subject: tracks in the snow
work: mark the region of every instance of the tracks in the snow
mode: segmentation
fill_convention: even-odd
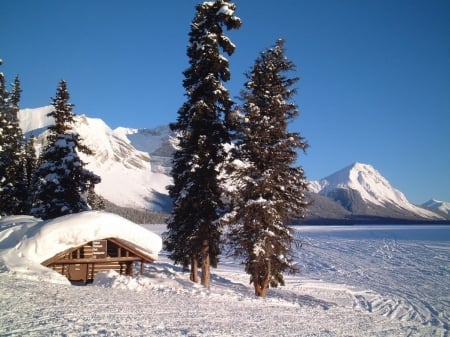
[[[356,230],[347,232],[336,230],[318,230],[298,232],[298,236],[304,243],[300,253],[300,265],[305,276],[325,281],[347,285],[355,289],[347,291],[353,309],[364,311],[403,321],[414,321],[421,324],[439,327],[448,334],[450,304],[450,296],[448,292],[450,285],[450,262],[449,245],[445,242],[433,242],[403,239],[406,234],[402,233],[399,240],[391,232],[387,234],[381,229],[369,234],[366,227],[359,236]]]

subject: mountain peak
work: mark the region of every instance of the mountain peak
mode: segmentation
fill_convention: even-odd
[[[350,167],[356,169],[365,169],[370,168],[368,169],[373,169],[373,166],[369,164],[359,162],[355,162],[348,167]]]
[[[381,175],[372,165],[364,163],[358,162],[354,162],[354,163],[342,169],[341,171],[346,171],[350,173],[348,174],[355,173],[364,171],[367,172],[371,172],[374,174]]]
[[[438,210],[449,215],[450,215],[450,202],[445,202],[432,198],[426,202],[421,205],[428,208],[429,208]]]
[[[410,203],[402,192],[392,187],[388,180],[381,175],[372,165],[356,162],[316,182],[311,183],[311,190],[322,195],[327,196],[340,203],[348,209],[354,212],[366,212],[370,209],[376,216],[380,211],[380,209],[390,209],[403,212],[410,212],[422,217],[429,218],[436,218],[436,214]]]
[[[324,184],[323,185],[325,192],[331,189],[340,188],[345,188],[355,190],[359,192],[364,200],[377,205],[382,205],[381,196],[386,196],[390,199],[406,199],[401,193],[393,189],[387,180],[371,165],[356,162],[336,172],[321,180]]]
[[[346,167],[326,177],[321,180],[327,180],[330,185],[342,185],[346,184],[355,185],[360,178],[358,178],[362,175],[377,175],[381,176],[378,171],[377,172],[372,165],[356,162]]]

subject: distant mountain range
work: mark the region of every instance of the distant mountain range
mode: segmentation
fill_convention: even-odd
[[[106,199],[118,206],[167,212],[171,210],[171,202],[166,188],[171,182],[170,174],[172,153],[175,147],[175,140],[168,126],[162,126],[150,129],[137,129],[120,127],[113,130],[100,119],[91,118],[80,114],[76,119],[76,129],[86,144],[95,151],[95,155],[90,157],[80,154],[83,160],[88,163],[86,167],[102,177],[102,181],[95,190]],[[410,203],[401,191],[396,190],[375,168],[367,164],[355,163],[319,181],[310,181],[310,191],[306,194],[311,204],[308,210],[307,222],[320,224],[337,223],[361,223],[388,222],[393,223],[408,222],[441,221],[450,220],[450,203],[432,200],[420,207]],[[19,122],[25,134],[33,134],[38,137],[37,149],[42,145],[47,126],[53,121],[45,115],[53,108],[49,106],[40,108],[19,110]]]
[[[355,163],[318,181],[310,181],[310,197],[313,201],[309,216],[310,220],[320,222],[326,219],[338,220],[342,222],[360,223],[369,222],[419,222],[425,219],[428,221],[450,219],[447,215],[437,213],[435,207],[424,208],[410,203],[403,193],[391,186],[388,180],[381,175],[375,168],[367,164]],[[323,209],[330,207],[330,200],[336,204],[332,213],[324,216]],[[318,202],[319,208],[313,205]]]
[[[438,211],[443,213],[447,215],[450,215],[450,202],[446,202],[433,199],[430,199],[430,200],[422,204],[423,207],[431,209],[435,211],[437,210]]]

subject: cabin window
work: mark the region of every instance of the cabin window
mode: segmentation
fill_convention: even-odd
[[[71,253],[71,258],[73,259],[77,259],[84,258],[84,250],[82,246],[81,248],[77,249]]]
[[[108,258],[109,257],[120,257],[120,253],[121,249],[117,245],[112,242],[108,242],[107,251]]]

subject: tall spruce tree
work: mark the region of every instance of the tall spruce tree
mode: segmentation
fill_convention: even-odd
[[[222,205],[218,167],[223,163],[225,156],[223,144],[229,142],[229,136],[225,121],[233,104],[223,83],[230,79],[229,61],[220,53],[223,51],[230,55],[234,52],[235,46],[223,32],[224,27],[229,30],[240,28],[241,20],[233,14],[237,6],[226,0],[217,0],[196,5],[196,14],[191,24],[189,43],[187,51],[190,67],[184,71],[184,84],[187,100],[179,110],[177,122],[172,124],[170,128],[178,134],[178,148],[174,154],[172,171],[173,183],[169,190],[174,206],[168,222],[168,230],[165,234],[165,245],[175,263],[180,263],[186,268],[191,265],[191,281],[198,282],[197,267],[202,269],[201,284],[208,286],[210,282],[210,266],[217,266],[221,233],[218,222]]]
[[[25,179],[24,180],[23,197],[22,214],[30,214],[33,204],[34,197],[33,192],[33,180],[35,177],[35,171],[37,167],[37,156],[35,148],[36,137],[32,133],[27,140],[25,144],[24,153],[22,161],[22,171],[23,169]]]
[[[21,91],[20,86],[20,81],[17,75],[11,92],[6,89],[4,73],[0,73],[0,214],[23,214],[23,199],[25,183],[22,167],[24,139],[22,131],[19,126],[18,119],[19,104]]]
[[[14,83],[12,85],[11,97],[10,102],[12,109],[16,112],[14,116],[15,116],[16,120],[18,120],[18,118],[17,114],[19,110],[19,105],[22,91],[19,76],[16,76]]]
[[[69,101],[70,96],[65,81],[61,80],[57,89],[56,97],[51,100],[55,110],[47,115],[53,117],[55,122],[49,127],[45,146],[39,158],[39,164],[35,172],[37,178],[35,188],[36,192],[34,205],[31,213],[36,216],[45,219],[53,218],[64,215],[88,210],[87,193],[92,186],[100,182],[100,177],[84,168],[85,163],[79,158],[78,151],[88,154],[92,154],[91,150],[82,144],[82,140],[72,129],[75,115],[72,111],[73,106]]]
[[[254,284],[255,295],[265,297],[270,286],[276,286],[284,283],[283,276],[284,271],[295,271],[292,253],[294,238],[289,225],[290,219],[303,217],[307,205],[304,194],[307,188],[307,183],[301,166],[294,166],[297,158],[297,149],[305,150],[308,146],[298,132],[288,132],[288,123],[299,114],[296,104],[291,101],[296,91],[292,87],[299,79],[285,75],[294,70],[294,64],[284,56],[283,40],[278,40],[274,47],[261,53],[250,72],[246,75],[248,79],[241,95],[243,100],[242,111],[235,113],[233,119],[236,131],[229,169],[233,188],[229,196],[233,206],[225,218],[230,225],[229,240],[235,254],[242,257],[246,272],[250,275],[250,282]]]
[[[7,199],[6,190],[8,187],[9,180],[8,177],[8,168],[10,163],[9,154],[9,137],[7,133],[9,130],[9,122],[6,115],[9,103],[9,93],[7,90],[5,83],[5,77],[3,73],[4,72],[0,72],[0,215],[7,214],[4,206]]]

